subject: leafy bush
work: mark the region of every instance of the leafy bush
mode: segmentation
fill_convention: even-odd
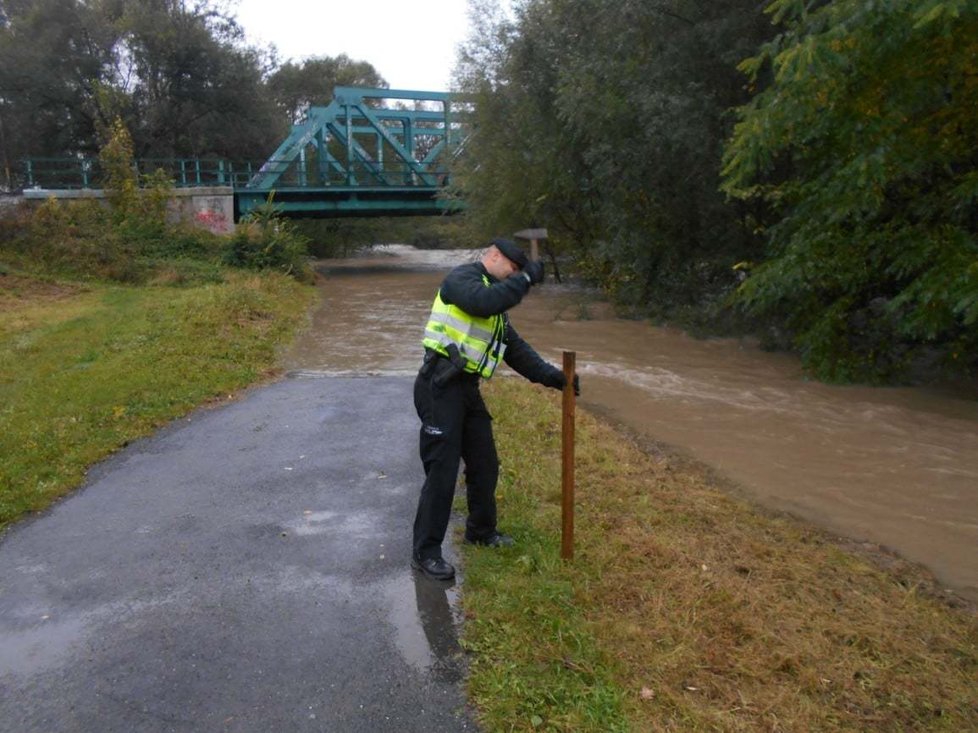
[[[138,178],[134,165],[134,157],[132,139],[121,119],[116,118],[109,131],[108,139],[101,149],[99,157],[104,176],[104,190],[112,211],[117,221],[121,223],[139,212],[140,194],[138,183]]]
[[[268,201],[253,210],[239,226],[229,241],[224,254],[224,261],[231,266],[260,270],[277,270],[301,280],[309,280],[312,274],[308,264],[307,240],[296,232],[292,224],[282,219],[270,196]]]
[[[187,226],[171,226],[158,230],[152,226],[128,225],[115,219],[112,211],[97,199],[61,201],[52,198],[45,202],[19,224],[21,231],[18,236],[7,238],[0,246],[19,267],[28,271],[41,270],[75,278],[90,278],[129,283],[150,282],[176,284],[221,281],[220,253],[225,241],[214,234]]]
[[[17,206],[0,206],[0,250],[20,249],[27,231],[31,213],[26,203],[22,201]]]
[[[738,301],[752,313],[776,315],[792,330],[807,366],[821,379],[883,381],[938,375],[941,362],[949,371],[974,374],[978,368],[978,164],[974,111],[978,105],[975,58],[978,53],[978,5],[938,0],[914,3],[867,3],[850,0],[821,4],[811,12],[802,5],[781,0],[770,8],[789,29],[740,66],[756,84],[772,78],[769,87],[739,111],[740,120],[726,151],[726,191],[745,201],[760,201],[770,208],[768,257],[739,288]]]
[[[113,225],[110,211],[96,199],[90,199],[62,202],[51,197],[36,210],[28,225],[27,236],[22,240],[21,249],[23,254],[44,268],[79,277],[93,276],[98,278],[132,282],[140,281],[138,268],[126,248],[118,228]]]

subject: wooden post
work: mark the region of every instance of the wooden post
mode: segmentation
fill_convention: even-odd
[[[562,520],[561,559],[573,559],[574,550],[573,543],[574,519],[574,480],[575,406],[574,383],[576,352],[563,351],[563,369],[566,381],[563,391],[562,452]]]
[[[531,241],[531,254],[530,259],[534,261],[539,260],[538,241],[535,237]]]

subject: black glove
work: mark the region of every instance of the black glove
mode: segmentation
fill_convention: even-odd
[[[566,376],[562,371],[556,370],[547,386],[549,386],[562,391],[566,385]],[[573,380],[574,396],[580,396],[580,384],[579,375],[575,373]]]
[[[545,272],[543,262],[539,260],[532,260],[523,268],[523,272],[532,286],[543,282],[545,277]]]

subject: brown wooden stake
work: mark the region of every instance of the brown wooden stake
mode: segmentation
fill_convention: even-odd
[[[539,258],[538,243],[537,239],[533,238],[535,239],[531,239],[531,260],[538,260]]]
[[[576,352],[563,351],[563,370],[567,381],[563,390],[562,457],[562,520],[561,559],[573,559],[574,549],[573,535],[574,529],[574,458],[575,436],[575,397],[573,384],[575,372]]]

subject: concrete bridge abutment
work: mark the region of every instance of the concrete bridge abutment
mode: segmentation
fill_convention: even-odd
[[[231,187],[216,186],[212,187],[179,188],[171,190],[167,217],[172,223],[183,222],[219,235],[228,235],[233,233],[235,228],[234,215],[234,193]],[[30,204],[37,205],[51,198],[58,200],[78,200],[93,199],[101,202],[105,202],[105,192],[101,189],[72,189],[64,190],[42,189],[26,189],[21,197]]]

